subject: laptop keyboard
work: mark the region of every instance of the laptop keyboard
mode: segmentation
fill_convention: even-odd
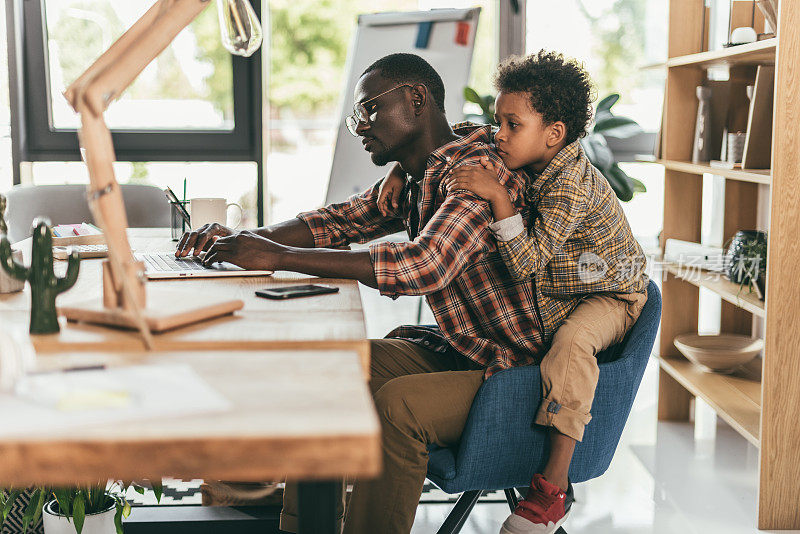
[[[144,253],[139,255],[144,262],[148,271],[155,272],[171,272],[192,270],[201,271],[209,269],[202,265],[201,261],[192,256],[188,256],[184,258],[177,258],[172,254],[160,254]]]

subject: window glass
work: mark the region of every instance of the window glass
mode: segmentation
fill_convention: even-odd
[[[211,5],[187,28],[179,34],[168,48],[146,68],[105,114],[106,124],[113,129],[172,129],[231,130],[233,126],[232,64],[230,56],[220,43],[216,9]],[[69,129],[78,127],[78,118],[62,96],[63,91],[74,80],[129,27],[151,7],[154,1],[106,0],[44,0],[46,22],[51,118],[51,127],[58,129]]]
[[[8,83],[7,45],[6,38],[0,39],[0,192],[8,190],[12,185],[13,179],[11,155],[10,122],[10,113]],[[0,28],[6,29],[5,10],[0,8]]]
[[[304,210],[323,205],[332,162],[341,95],[347,73],[345,64],[358,14],[385,11],[402,11],[482,6],[477,32],[470,84],[481,93],[488,93],[496,56],[495,1],[489,0],[269,0],[271,32],[268,84],[268,103],[270,111],[267,169],[268,202],[267,213],[269,222],[285,220]],[[447,91],[463,91],[462,87],[447,87]],[[462,117],[450,117],[458,121]]]

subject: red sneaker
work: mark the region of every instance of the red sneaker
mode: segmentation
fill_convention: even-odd
[[[559,487],[550,483],[540,474],[535,474],[526,498],[520,502],[516,509],[505,521],[500,530],[500,534],[551,534],[557,531],[567,518],[574,498],[571,483],[568,487],[567,492],[563,492]]]

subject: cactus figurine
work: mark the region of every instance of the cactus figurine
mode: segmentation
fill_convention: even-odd
[[[79,269],[79,259],[76,253],[69,255],[67,272],[63,278],[59,278],[54,274],[51,229],[46,219],[37,218],[33,223],[31,266],[27,268],[13,259],[9,240],[4,236],[0,237],[0,266],[14,278],[28,281],[31,288],[31,311],[30,334],[46,334],[58,332],[59,328],[55,304],[56,296],[72,287],[77,280]]]

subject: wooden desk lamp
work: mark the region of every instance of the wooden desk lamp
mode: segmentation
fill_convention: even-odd
[[[126,234],[127,220],[120,188],[115,178],[113,167],[115,156],[111,134],[102,116],[106,109],[173,40],[188,25],[210,4],[210,0],[159,0],[76,80],[67,88],[64,95],[82,120],[78,134],[82,155],[88,169],[90,184],[87,188],[88,203],[96,223],[104,230],[110,257],[103,263],[103,300],[75,306],[60,307],[58,311],[68,319],[138,329],[147,348],[152,348],[151,331],[161,331],[232,313],[244,306],[241,300],[215,300],[203,297],[203,302],[198,304],[194,294],[150,289],[146,291],[144,265],[135,259]],[[247,0],[218,0],[223,45],[233,54],[249,56],[257,50],[262,40],[261,26]]]

